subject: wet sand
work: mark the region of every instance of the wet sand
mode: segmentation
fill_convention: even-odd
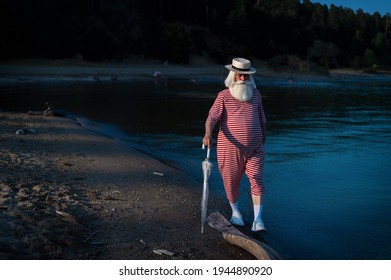
[[[0,112],[0,259],[189,259],[255,259],[252,255],[241,249],[224,241],[220,233],[206,225],[204,235],[200,234],[200,211],[201,189],[199,183],[182,172],[142,153],[124,146],[114,140],[95,133],[82,127],[72,119],[56,117],[30,116],[25,113]],[[211,195],[209,202],[210,211],[217,210],[226,216],[230,213],[226,202]],[[156,249],[164,249],[173,252],[173,256],[155,254]]]

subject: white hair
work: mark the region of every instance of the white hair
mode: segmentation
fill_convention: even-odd
[[[233,86],[235,82],[235,77],[236,73],[232,71],[230,71],[224,83],[227,88],[229,88]],[[251,74],[249,75],[249,79],[255,90],[256,86],[255,82]]]

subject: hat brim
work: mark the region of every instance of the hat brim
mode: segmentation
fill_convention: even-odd
[[[256,73],[256,69],[252,67],[251,66],[249,70],[240,70],[236,68],[233,68],[232,65],[226,65],[225,67],[229,70],[235,72],[235,73],[244,74],[252,74]]]

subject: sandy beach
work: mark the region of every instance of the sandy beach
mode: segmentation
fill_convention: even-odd
[[[207,226],[203,235],[200,234],[200,211],[201,185],[183,173],[135,150],[122,146],[114,140],[97,134],[80,126],[77,122],[71,119],[55,117],[31,116],[24,113],[14,113],[0,112],[0,140],[1,144],[0,157],[0,230],[0,259],[255,259],[252,255],[240,248],[226,242],[219,232]],[[229,213],[226,203],[211,196],[210,201],[210,211],[217,210],[225,215]],[[174,255],[161,255],[154,253],[158,249],[165,249]]]

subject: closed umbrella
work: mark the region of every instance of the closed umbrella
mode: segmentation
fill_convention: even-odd
[[[204,226],[206,218],[209,192],[209,185],[208,180],[210,176],[213,165],[210,161],[210,148],[208,148],[207,151],[207,156],[203,162],[202,161],[203,177],[203,189],[201,205],[201,234],[203,234],[204,230]],[[205,145],[203,145],[202,148],[205,149]]]

